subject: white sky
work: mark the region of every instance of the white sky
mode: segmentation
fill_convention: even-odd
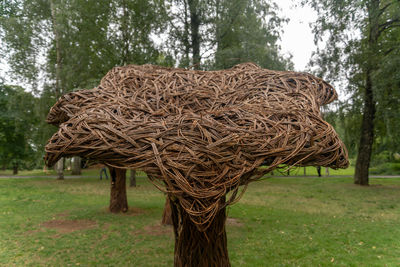
[[[296,6],[293,4],[294,0],[282,0],[276,1],[282,10],[280,15],[290,19],[289,23],[282,26],[284,31],[281,37],[280,44],[284,54],[292,54],[292,60],[294,63],[296,71],[304,71],[311,57],[312,51],[316,50],[316,46],[314,44],[314,37],[311,31],[309,24],[317,19],[317,13],[312,8]]]
[[[314,35],[309,24],[315,22],[318,16],[316,11],[314,11],[310,6],[302,7],[298,4],[299,0],[276,0],[276,2],[280,7],[282,9],[280,15],[290,19],[289,23],[282,26],[284,31],[281,36],[280,45],[284,54],[290,54],[293,56],[292,60],[296,71],[306,71],[306,67],[311,58],[312,52],[318,48],[314,43]],[[334,86],[338,94],[339,100],[345,100],[349,97],[343,88],[344,83],[337,80],[327,81]],[[319,45],[323,47],[324,45],[323,41]],[[295,1],[297,5],[293,4]]]

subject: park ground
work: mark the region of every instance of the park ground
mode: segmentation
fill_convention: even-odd
[[[354,186],[351,176],[343,177],[320,178],[272,177],[250,184],[241,200],[228,208],[227,232],[229,253],[232,266],[400,266],[400,178],[371,179],[371,187]],[[38,177],[19,179],[0,178],[0,266],[172,266],[174,245],[172,228],[160,224],[165,197],[146,178],[143,173],[139,173],[136,188],[128,188],[128,198],[130,209],[127,214],[112,214],[107,211],[109,196],[109,180],[98,180],[98,170],[91,170],[78,179],[55,180],[38,171],[21,173]],[[306,171],[311,175],[311,169]]]

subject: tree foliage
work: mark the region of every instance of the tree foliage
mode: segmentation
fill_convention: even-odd
[[[97,1],[91,0],[53,0],[49,1],[39,0],[34,1],[22,0],[16,0],[11,7],[6,6],[2,8],[7,11],[7,15],[2,18],[0,25],[3,31],[2,39],[6,45],[2,50],[3,54],[7,55],[7,61],[12,69],[12,73],[18,78],[23,78],[36,88],[39,79],[47,78],[46,84],[54,86],[56,78],[56,68],[61,66],[60,80],[63,92],[95,86],[110,68],[116,65],[130,64],[159,63],[161,55],[150,36],[162,30],[163,19],[165,19],[163,1],[152,1],[142,0],[138,1],[116,0]],[[60,62],[57,62],[57,53],[60,53]],[[41,70],[43,76],[38,76]]]
[[[343,120],[346,128],[351,128],[353,122],[358,121],[361,113],[361,120],[355,179],[356,184],[368,184],[368,171],[373,147],[376,151],[378,145],[391,143],[391,148],[399,149],[398,142],[391,138],[383,137],[393,130],[393,125],[398,125],[396,113],[398,109],[398,94],[390,92],[399,91],[399,80],[397,72],[394,66],[399,63],[399,54],[400,2],[393,0],[363,0],[353,1],[309,0],[302,3],[309,3],[318,13],[319,18],[314,27],[315,38],[316,42],[326,38],[327,42],[324,48],[317,51],[313,64],[319,67],[319,74],[331,80],[346,80],[347,90],[351,97],[342,107],[342,111],[346,116],[356,118]]]
[[[2,167],[12,167],[17,171],[19,166],[23,165],[26,167],[30,167],[33,157],[37,148],[34,143],[34,137],[33,133],[37,131],[38,117],[35,108],[37,101],[31,93],[25,92],[23,88],[16,86],[11,86],[0,84],[0,163]]]
[[[169,18],[170,37],[169,48],[173,51],[181,67],[194,66],[195,68],[214,69],[229,68],[236,64],[251,61],[256,63],[263,67],[277,69],[292,68],[290,59],[284,58],[279,52],[279,47],[277,43],[282,24],[286,21],[277,15],[277,5],[268,0],[240,0],[236,1],[220,0],[203,1],[199,0],[170,0]]]
[[[160,33],[165,29],[166,19],[166,9],[164,5],[164,1],[155,1],[141,0],[135,1],[121,0],[111,1],[111,11],[109,21],[109,39],[112,43],[111,51],[113,51],[114,65],[137,64],[158,63],[170,64],[174,62],[162,62],[162,54],[157,47],[152,36]]]
[[[279,70],[282,70],[293,67],[289,59],[282,56],[279,52],[280,48],[277,44],[282,24],[287,21],[277,15],[278,6],[274,3],[267,1],[221,1],[221,7],[217,7],[215,22],[215,28],[216,52],[214,62],[215,68],[222,69],[231,67],[239,63],[251,61],[256,63],[262,67]]]

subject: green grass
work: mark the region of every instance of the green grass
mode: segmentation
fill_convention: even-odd
[[[18,176],[33,176],[42,177],[58,175],[54,169],[49,169],[45,171],[42,169],[35,169],[33,170],[22,170],[18,171]],[[100,175],[100,169],[96,168],[91,168],[89,169],[82,169],[81,172],[81,176],[86,177],[99,177]],[[0,175],[9,176],[13,176],[13,172],[14,171],[6,169],[8,170],[0,170]],[[69,170],[65,170],[63,175],[67,176],[71,175],[71,171]],[[138,175],[145,175],[142,171],[137,171]],[[108,174],[109,176],[109,171]]]
[[[399,266],[400,260],[400,179],[371,179],[372,187],[353,186],[351,178],[335,178],[327,179],[271,178],[251,184],[241,200],[228,209],[228,215],[234,223],[227,223],[228,246],[232,266]],[[172,229],[159,226],[164,202],[164,195],[153,187],[144,177],[138,177],[138,188],[128,188],[128,197],[131,210],[126,216],[107,213],[109,197],[109,181],[91,178],[69,179],[62,181],[47,178],[19,179],[0,179],[0,266],[173,266],[173,240]],[[70,231],[44,227],[59,222],[79,223],[90,227]]]
[[[18,176],[41,176],[54,175],[57,173],[53,170],[45,171],[40,169],[37,169],[33,170],[22,170],[18,171]],[[8,170],[2,170],[0,171],[0,175],[4,175],[11,176],[13,175],[13,171],[10,169],[6,169]]]
[[[294,167],[290,168],[289,176],[304,176],[304,169],[306,169],[305,175],[308,176],[318,176],[317,168],[312,166],[307,166],[309,167]],[[329,176],[342,176],[344,175],[349,176],[353,176],[354,174],[354,166],[350,166],[346,169],[337,169],[337,170],[329,168]],[[273,174],[268,174],[271,176],[287,176],[288,174],[285,168],[283,169],[279,170],[275,170],[274,169]],[[325,167],[321,167],[321,175],[323,176],[327,176],[326,169]]]

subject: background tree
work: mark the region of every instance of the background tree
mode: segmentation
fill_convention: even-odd
[[[37,101],[31,93],[25,92],[23,88],[16,86],[11,86],[0,84],[0,162],[3,168],[11,165],[13,170],[13,174],[17,174],[21,164],[28,168],[32,167],[30,163],[37,147],[34,146],[31,133],[37,130],[38,117],[35,110],[35,105]]]
[[[354,105],[352,109],[347,109],[347,116],[350,111],[355,111],[362,115],[354,180],[355,184],[368,185],[369,181],[369,176],[368,172],[370,164],[374,140],[389,129],[391,132],[391,125],[396,121],[390,121],[392,110],[395,111],[394,105],[399,102],[396,94],[388,98],[388,93],[395,88],[399,88],[398,77],[394,74],[390,74],[386,71],[396,73],[392,67],[399,61],[399,53],[400,1],[385,0],[334,1],[322,0],[305,1],[318,11],[319,17],[314,27],[315,39],[317,43],[325,37],[327,37],[326,47],[317,51],[313,64],[319,67],[319,72],[330,80],[346,80],[348,91],[350,95],[349,104]],[[382,104],[386,103],[393,104],[393,109],[386,109],[389,107]],[[386,130],[378,132],[377,125]],[[384,120],[377,123],[377,116]],[[356,112],[350,114],[358,116]],[[383,75],[385,72],[388,76]]]
[[[132,169],[130,171],[130,187],[136,187],[136,170]]]
[[[201,5],[201,1],[197,0],[171,0],[169,3],[169,11],[168,16],[170,29],[169,30],[168,47],[174,52],[175,58],[179,60],[179,65],[182,67],[187,67],[191,65],[198,69],[200,68],[201,55],[200,54],[200,48],[203,41],[200,30],[200,25],[205,21],[204,17],[207,13],[207,5]],[[209,1],[209,6],[213,6],[212,5]]]
[[[262,67],[278,70],[292,69],[293,66],[289,58],[284,58],[280,53],[280,48],[277,43],[282,26],[287,20],[281,17],[277,14],[278,6],[273,2],[262,0],[242,0],[238,1],[217,1],[215,20],[215,36],[216,50],[213,67],[219,69],[226,69],[243,62],[252,62],[256,63]]]
[[[49,108],[61,94],[91,83],[93,79],[99,78],[105,73],[98,73],[99,68],[94,65],[102,61],[99,49],[93,46],[97,43],[103,43],[107,31],[99,31],[94,29],[99,24],[103,25],[105,15],[104,6],[94,1],[62,1],[58,0],[42,1],[13,1],[13,5],[9,5],[7,15],[2,17],[0,21],[3,34],[4,45],[1,52],[7,55],[7,61],[11,68],[11,76],[18,79],[31,86],[34,92],[41,94],[40,107],[42,118],[39,126],[41,133],[36,136],[37,145],[42,155],[44,142],[53,134],[55,128],[46,126],[44,120]],[[86,25],[78,25],[83,21]],[[90,12],[86,12],[90,6]],[[94,20],[97,24],[93,25]]]
[[[71,174],[74,175],[81,175],[81,158],[77,156],[71,159]]]
[[[166,8],[163,1],[158,1],[140,0],[136,1],[120,0],[115,0],[111,2],[111,10],[109,20],[108,39],[112,45],[109,49],[113,60],[112,65],[107,71],[113,66],[131,64],[153,64],[170,65],[174,63],[169,56],[165,57],[155,42],[153,36],[160,34],[165,27],[166,13]]]
[[[280,18],[275,11],[279,8],[268,0],[241,0],[237,1],[219,0],[206,1],[196,0],[170,0],[169,23],[170,33],[168,47],[172,50],[181,67],[192,66],[197,69],[204,69],[227,68],[242,62],[253,61],[264,67],[279,69],[290,67],[289,60],[282,57],[279,53],[279,47],[276,43],[278,38],[281,25],[285,20]]]

